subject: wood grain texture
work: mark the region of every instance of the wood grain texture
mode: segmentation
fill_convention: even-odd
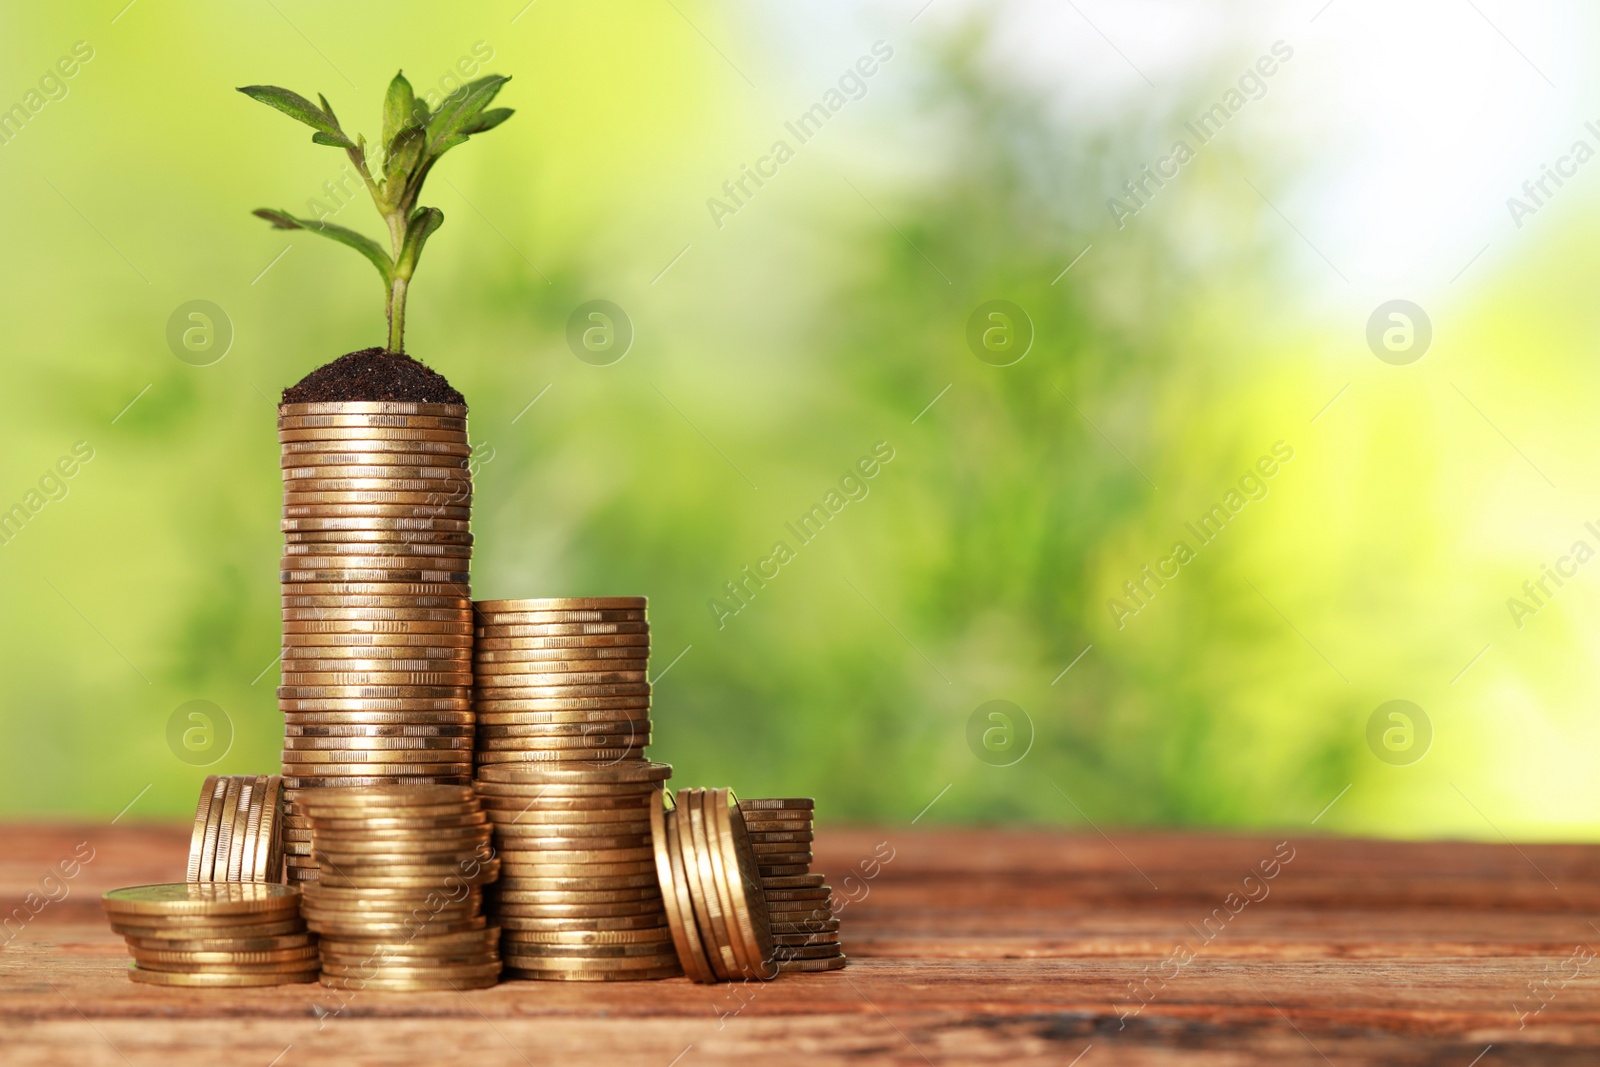
[[[317,985],[230,991],[162,990],[130,983],[123,943],[107,929],[97,897],[108,888],[182,877],[187,826],[11,826],[0,828],[0,908],[9,913],[84,841],[95,856],[20,929],[0,953],[0,1062],[11,1065],[344,1064],[538,1064],[574,1062],[685,1067],[725,1063],[1067,1064],[1134,1065],[1396,1064],[1445,1067],[1588,1064],[1600,1063],[1600,849],[1586,846],[1376,842],[1328,838],[1113,834],[1103,837],[1012,831],[819,830],[816,862],[840,893],[849,969],[746,986],[698,987],[684,980],[609,985],[517,982],[467,994],[359,994],[345,1003]],[[1288,848],[1293,856],[1266,879],[1259,866]]]

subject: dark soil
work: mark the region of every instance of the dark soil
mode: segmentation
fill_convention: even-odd
[[[375,347],[348,353],[314,370],[295,385],[283,390],[282,403],[353,402],[386,401],[465,404],[465,399],[443,376],[408,355],[391,353],[383,348]]]

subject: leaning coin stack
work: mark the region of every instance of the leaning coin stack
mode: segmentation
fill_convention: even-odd
[[[471,482],[465,405],[432,403],[346,402],[280,405],[279,432],[284,482],[283,657],[279,702],[287,723],[282,765],[291,800],[300,789],[339,785],[468,783],[471,775],[471,609],[469,584]],[[291,883],[316,878],[307,823],[292,811],[286,823],[287,866]]]
[[[491,821],[504,875],[491,892],[491,911],[503,931],[502,953],[509,977],[581,981],[636,980],[673,977],[682,973],[664,907],[652,849],[651,812],[660,807],[661,784],[671,773],[670,765],[631,760],[602,766],[562,763],[505,763],[480,766],[477,788]]]
[[[322,984],[341,988],[402,991],[480,988],[495,985],[502,968],[498,953],[499,929],[488,926],[482,911],[482,886],[495,880],[500,864],[489,852],[490,827],[470,785],[308,789],[298,793],[295,802],[312,824],[313,854],[319,865],[319,879],[305,886],[303,913],[311,929],[321,935]]]
[[[125,937],[135,964],[128,973],[134,982],[164,986],[219,987],[265,986],[314,981],[319,973],[318,950],[299,913],[300,890],[280,884],[232,882],[188,882],[129,887],[108,892],[101,898],[113,930]]]
[[[481,766],[514,762],[612,762],[641,759],[650,740],[647,599],[643,597],[599,597],[479,601],[474,605],[476,625],[474,651],[474,706],[478,723],[476,761]]]
[[[814,801],[808,798],[747,799],[739,802],[757,860],[772,925],[776,961],[781,972],[813,972],[841,969],[847,962],[838,938],[839,920],[832,914],[830,904],[831,888],[824,884],[824,875],[811,873]]]
[[[651,816],[653,854],[673,941],[684,970],[690,978],[700,983],[773,978],[773,942],[755,857],[736,802],[728,789],[685,789],[653,806]]]
[[[201,789],[193,826],[186,876],[187,882],[282,882],[283,863],[282,800],[281,775],[253,776],[207,776]]]

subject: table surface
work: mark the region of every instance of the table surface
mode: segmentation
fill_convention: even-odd
[[[852,965],[835,974],[787,975],[769,984],[698,986],[684,980],[614,984],[513,982],[466,994],[359,994],[344,1002],[318,985],[223,991],[162,990],[130,983],[123,942],[107,929],[97,896],[108,888],[181,876],[189,830],[185,826],[0,826],[0,905],[37,908],[0,954],[0,1063],[113,1065],[485,1064],[608,1063],[685,1067],[714,1063],[840,1062],[1107,1065],[1403,1064],[1448,1067],[1595,1064],[1600,1033],[1600,849],[1590,846],[1388,842],[1300,836],[1154,835],[1112,831],[1109,837],[1012,830],[931,831],[821,828],[814,851],[842,903],[842,934]],[[91,848],[93,858],[43,900],[51,868]]]

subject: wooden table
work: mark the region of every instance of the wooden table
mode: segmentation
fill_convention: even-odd
[[[627,1064],[690,1067],[713,1063],[848,1062],[1110,1065],[1402,1064],[1453,1067],[1600,1063],[1600,850],[1586,846],[1403,843],[1337,839],[1122,833],[1103,837],[1015,831],[912,832],[826,829],[817,835],[818,866],[850,900],[841,912],[850,968],[749,986],[696,986],[684,980],[606,985],[514,982],[471,994],[360,994],[345,1004],[317,985],[231,991],[161,990],[129,983],[123,943],[107,929],[97,897],[104,889],[182,876],[186,826],[9,826],[0,831],[0,901],[9,911],[82,841],[94,856],[0,953],[0,1064],[102,1065],[496,1064]],[[860,870],[876,850],[894,858]]]

